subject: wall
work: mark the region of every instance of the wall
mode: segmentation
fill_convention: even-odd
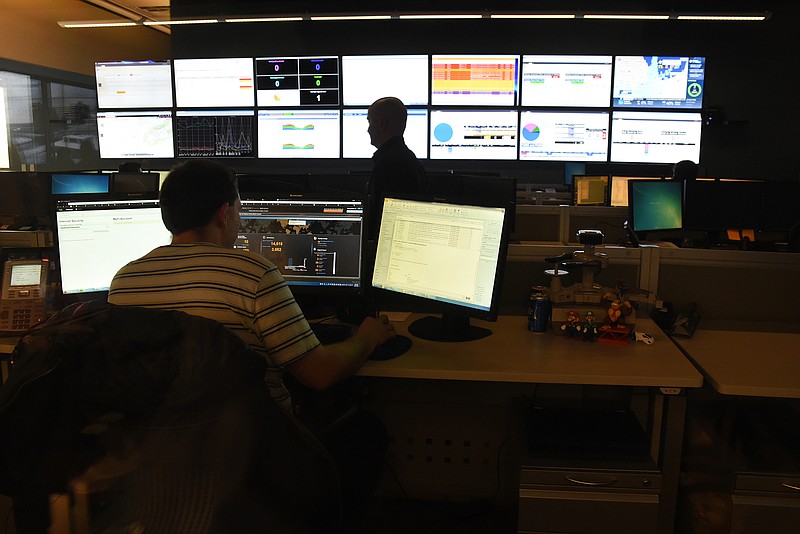
[[[57,25],[57,20],[109,20],[117,17],[76,0],[1,0],[0,5],[0,57],[25,63],[94,76],[94,62],[98,60],[167,58],[171,56],[170,36],[146,27],[87,29],[65,29]]]

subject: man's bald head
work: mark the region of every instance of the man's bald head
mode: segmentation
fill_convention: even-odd
[[[407,115],[407,111],[405,106],[402,101],[394,97],[385,97],[377,100],[369,107],[367,116],[369,124],[368,130],[371,142],[374,146],[379,147],[388,140],[394,137],[403,135],[406,127]]]

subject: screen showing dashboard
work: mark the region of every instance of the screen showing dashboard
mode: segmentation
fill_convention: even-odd
[[[674,164],[679,161],[688,160],[699,164],[702,126],[702,113],[671,112],[614,111],[611,118],[612,125],[610,158],[611,162],[662,163]]]
[[[560,107],[608,107],[611,93],[612,67],[612,56],[576,55],[524,55],[522,59],[521,80],[521,105],[533,107],[555,106]]]
[[[254,133],[255,114],[253,110],[176,110],[175,131],[177,150],[177,157],[250,157],[255,156]]]
[[[234,247],[249,250],[264,257],[276,265],[286,281],[294,291],[356,291],[362,287],[363,202],[358,200],[317,199],[242,200],[241,221],[238,237]]]
[[[171,234],[163,224],[157,199],[132,199],[116,200],[103,195],[93,199],[58,199],[56,203],[56,240],[58,251],[62,291],[66,294],[107,291],[114,276],[119,269],[131,261],[143,256],[154,248],[171,243]]]
[[[522,111],[520,121],[519,160],[583,161],[606,161],[608,156],[609,116],[607,112],[528,111]]]
[[[173,106],[172,79],[172,66],[170,60],[121,61],[99,62],[95,63],[96,87],[97,91],[98,107],[102,109],[137,108],[168,108]]]
[[[340,82],[338,56],[328,56],[326,57],[267,57],[255,58],[256,86],[256,98],[258,106],[288,107],[307,106],[335,106],[339,104]]]
[[[154,111],[121,111],[109,112],[98,111],[97,116],[98,137],[100,157],[114,159],[165,158],[173,158],[175,154],[174,148],[173,125],[173,112],[169,110],[156,110]]]
[[[259,110],[257,120],[258,158],[338,158],[340,154],[340,111],[336,109],[304,109]]]
[[[207,58],[205,59],[177,59],[173,60],[176,103],[178,107],[252,107],[254,103],[254,67],[252,58]]]
[[[705,57],[673,56],[616,56],[615,63],[613,94],[613,107],[701,109],[703,100],[705,65]]]
[[[490,106],[513,106],[517,104],[518,92],[518,78],[520,55],[456,55],[436,54],[431,57],[431,104],[444,106],[463,105]]]
[[[466,159],[513,160],[517,158],[517,146],[518,113],[514,110],[457,110],[433,110],[430,114],[430,159]]]

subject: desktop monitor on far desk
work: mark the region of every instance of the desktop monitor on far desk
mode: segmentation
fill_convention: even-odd
[[[470,324],[470,318],[496,320],[508,241],[508,206],[504,203],[485,204],[472,200],[435,200],[416,198],[385,198],[379,232],[372,284],[378,301],[399,296],[428,312],[442,313],[441,317],[427,316],[412,323],[407,330],[415,337],[438,341],[470,341],[491,335],[491,330]]]

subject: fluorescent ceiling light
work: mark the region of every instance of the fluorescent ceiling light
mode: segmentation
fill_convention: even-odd
[[[584,14],[583,19],[603,19],[626,20],[668,20],[671,16],[664,14],[665,15],[647,14]]]
[[[714,21],[763,21],[769,18],[765,15],[679,15],[675,18],[679,20],[691,20]]]
[[[94,28],[117,27],[123,27],[138,26],[137,22],[132,21],[114,20],[115,21],[109,20],[105,21],[100,20],[96,21],[58,21],[58,25],[64,28]]]
[[[478,19],[484,16],[480,14],[409,14],[407,15],[399,15],[398,18],[403,19],[474,19]]]
[[[391,15],[326,15],[322,16],[311,16],[309,20],[316,21],[330,21],[353,20],[386,20],[391,19]]]
[[[297,21],[301,21],[304,19],[299,16],[295,17],[262,17],[240,18],[228,18],[224,19],[225,22],[230,23],[237,23],[260,22],[280,22]]]
[[[572,19],[576,18],[576,14],[491,14],[489,18],[496,19]]]
[[[154,21],[145,21],[142,23],[146,26],[175,25],[205,24],[217,23],[220,20],[216,19],[195,19],[193,20],[176,20]]]

